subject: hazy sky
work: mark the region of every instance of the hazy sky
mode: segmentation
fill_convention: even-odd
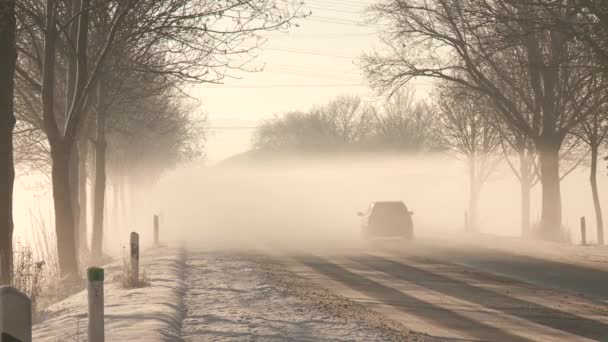
[[[269,40],[263,47],[256,64],[264,67],[264,71],[256,73],[238,73],[234,75],[241,79],[226,79],[223,85],[202,85],[194,88],[190,94],[201,101],[201,109],[207,113],[210,120],[211,132],[208,142],[208,161],[212,163],[249,148],[254,127],[264,120],[291,110],[306,110],[316,104],[324,104],[339,94],[359,94],[371,101],[377,101],[378,97],[369,89],[357,61],[364,51],[370,51],[381,46],[378,36],[379,27],[365,24],[366,10],[373,0],[307,0],[304,6],[305,12],[312,12],[311,16],[296,21],[299,27],[292,27],[288,33],[274,32],[263,34]],[[420,96],[427,93],[430,87],[428,82],[416,82],[416,94]]]

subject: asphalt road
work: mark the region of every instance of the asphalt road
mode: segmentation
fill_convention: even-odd
[[[273,247],[273,255],[278,256],[290,271],[316,284],[403,324],[410,329],[447,340],[486,341],[608,341],[608,307],[604,301],[608,298],[608,274],[605,270],[495,249],[469,245],[463,246],[428,241],[409,244],[393,241],[376,243],[370,246],[342,248],[331,246],[297,249],[283,245]]]

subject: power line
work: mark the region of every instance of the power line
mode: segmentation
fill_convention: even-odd
[[[347,9],[341,8],[323,7],[311,6],[309,5],[305,7],[308,9],[315,9],[321,11],[327,11],[341,13],[349,14],[358,15],[362,14],[363,9],[359,10],[356,10],[352,11]]]
[[[341,34],[293,34],[288,33],[281,35],[268,35],[267,37],[275,39],[276,38],[292,38],[296,39],[309,38],[319,39],[320,38],[351,38],[370,37],[374,37],[378,35],[375,33],[363,33]]]
[[[353,78],[341,77],[337,75],[323,74],[313,74],[302,71],[280,70],[278,71],[268,71],[268,73],[279,74],[285,74],[292,75],[309,78],[320,79],[325,79],[333,81],[353,81]]]
[[[303,3],[305,7],[306,6],[310,4],[314,4],[316,6],[323,6],[328,4],[329,5],[342,7],[349,8],[365,8],[370,6],[376,3],[377,2],[368,2],[350,1],[328,0],[323,0],[322,2],[318,2],[312,1]]]
[[[286,88],[323,88],[346,87],[368,87],[368,85],[357,83],[350,83],[352,84],[345,83],[341,84],[335,83],[337,84],[281,84],[259,85],[249,85],[231,86],[227,85],[207,86],[201,86],[201,88],[212,89],[263,89]]]
[[[327,19],[311,17],[307,17],[305,20],[314,21],[323,23],[327,23],[340,25],[351,26],[359,27],[372,28],[381,28],[380,26],[361,23],[349,22],[339,22],[335,20],[331,19]]]
[[[345,56],[341,55],[337,55],[326,53],[319,52],[315,52],[304,50],[295,49],[281,48],[261,48],[264,50],[274,51],[285,52],[312,55],[329,57],[338,58],[348,59],[352,60],[356,58],[356,57]]]
[[[366,23],[362,20],[354,20],[342,18],[333,17],[319,16],[312,15],[312,16],[304,18],[307,19],[318,19],[330,21],[333,21],[341,23],[346,23],[356,25],[366,25],[372,27],[380,27],[380,25],[376,24],[368,24]]]

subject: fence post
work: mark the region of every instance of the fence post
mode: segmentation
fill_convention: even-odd
[[[0,333],[2,342],[10,342],[14,341],[21,342],[32,342],[31,301],[27,296],[11,286],[0,286]]]
[[[581,243],[584,247],[585,246],[587,245],[586,236],[586,227],[585,216],[582,216],[580,220],[581,234]]]
[[[157,246],[159,245],[159,217],[158,215],[154,215],[154,245]]]
[[[136,284],[139,280],[139,234],[133,231],[130,236],[130,258],[131,274],[131,278],[132,284]]]
[[[91,267],[87,269],[87,282],[88,304],[88,342],[104,342],[105,338],[104,325],[104,269],[96,267]]]

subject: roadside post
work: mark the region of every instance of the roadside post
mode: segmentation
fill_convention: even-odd
[[[581,236],[581,242],[582,246],[586,246],[587,245],[586,236],[586,225],[585,216],[583,216],[580,218]]]
[[[88,342],[104,342],[105,338],[104,325],[104,269],[96,267],[91,267],[87,269],[87,282],[88,304]]]
[[[154,215],[154,245],[157,246],[159,245],[159,217],[158,215]]]
[[[133,231],[130,236],[130,258],[131,274],[131,278],[132,284],[136,284],[139,280],[139,234]]]
[[[0,289],[0,326],[1,342],[32,342],[32,337],[31,301],[27,296],[13,287],[9,286],[2,286]]]

